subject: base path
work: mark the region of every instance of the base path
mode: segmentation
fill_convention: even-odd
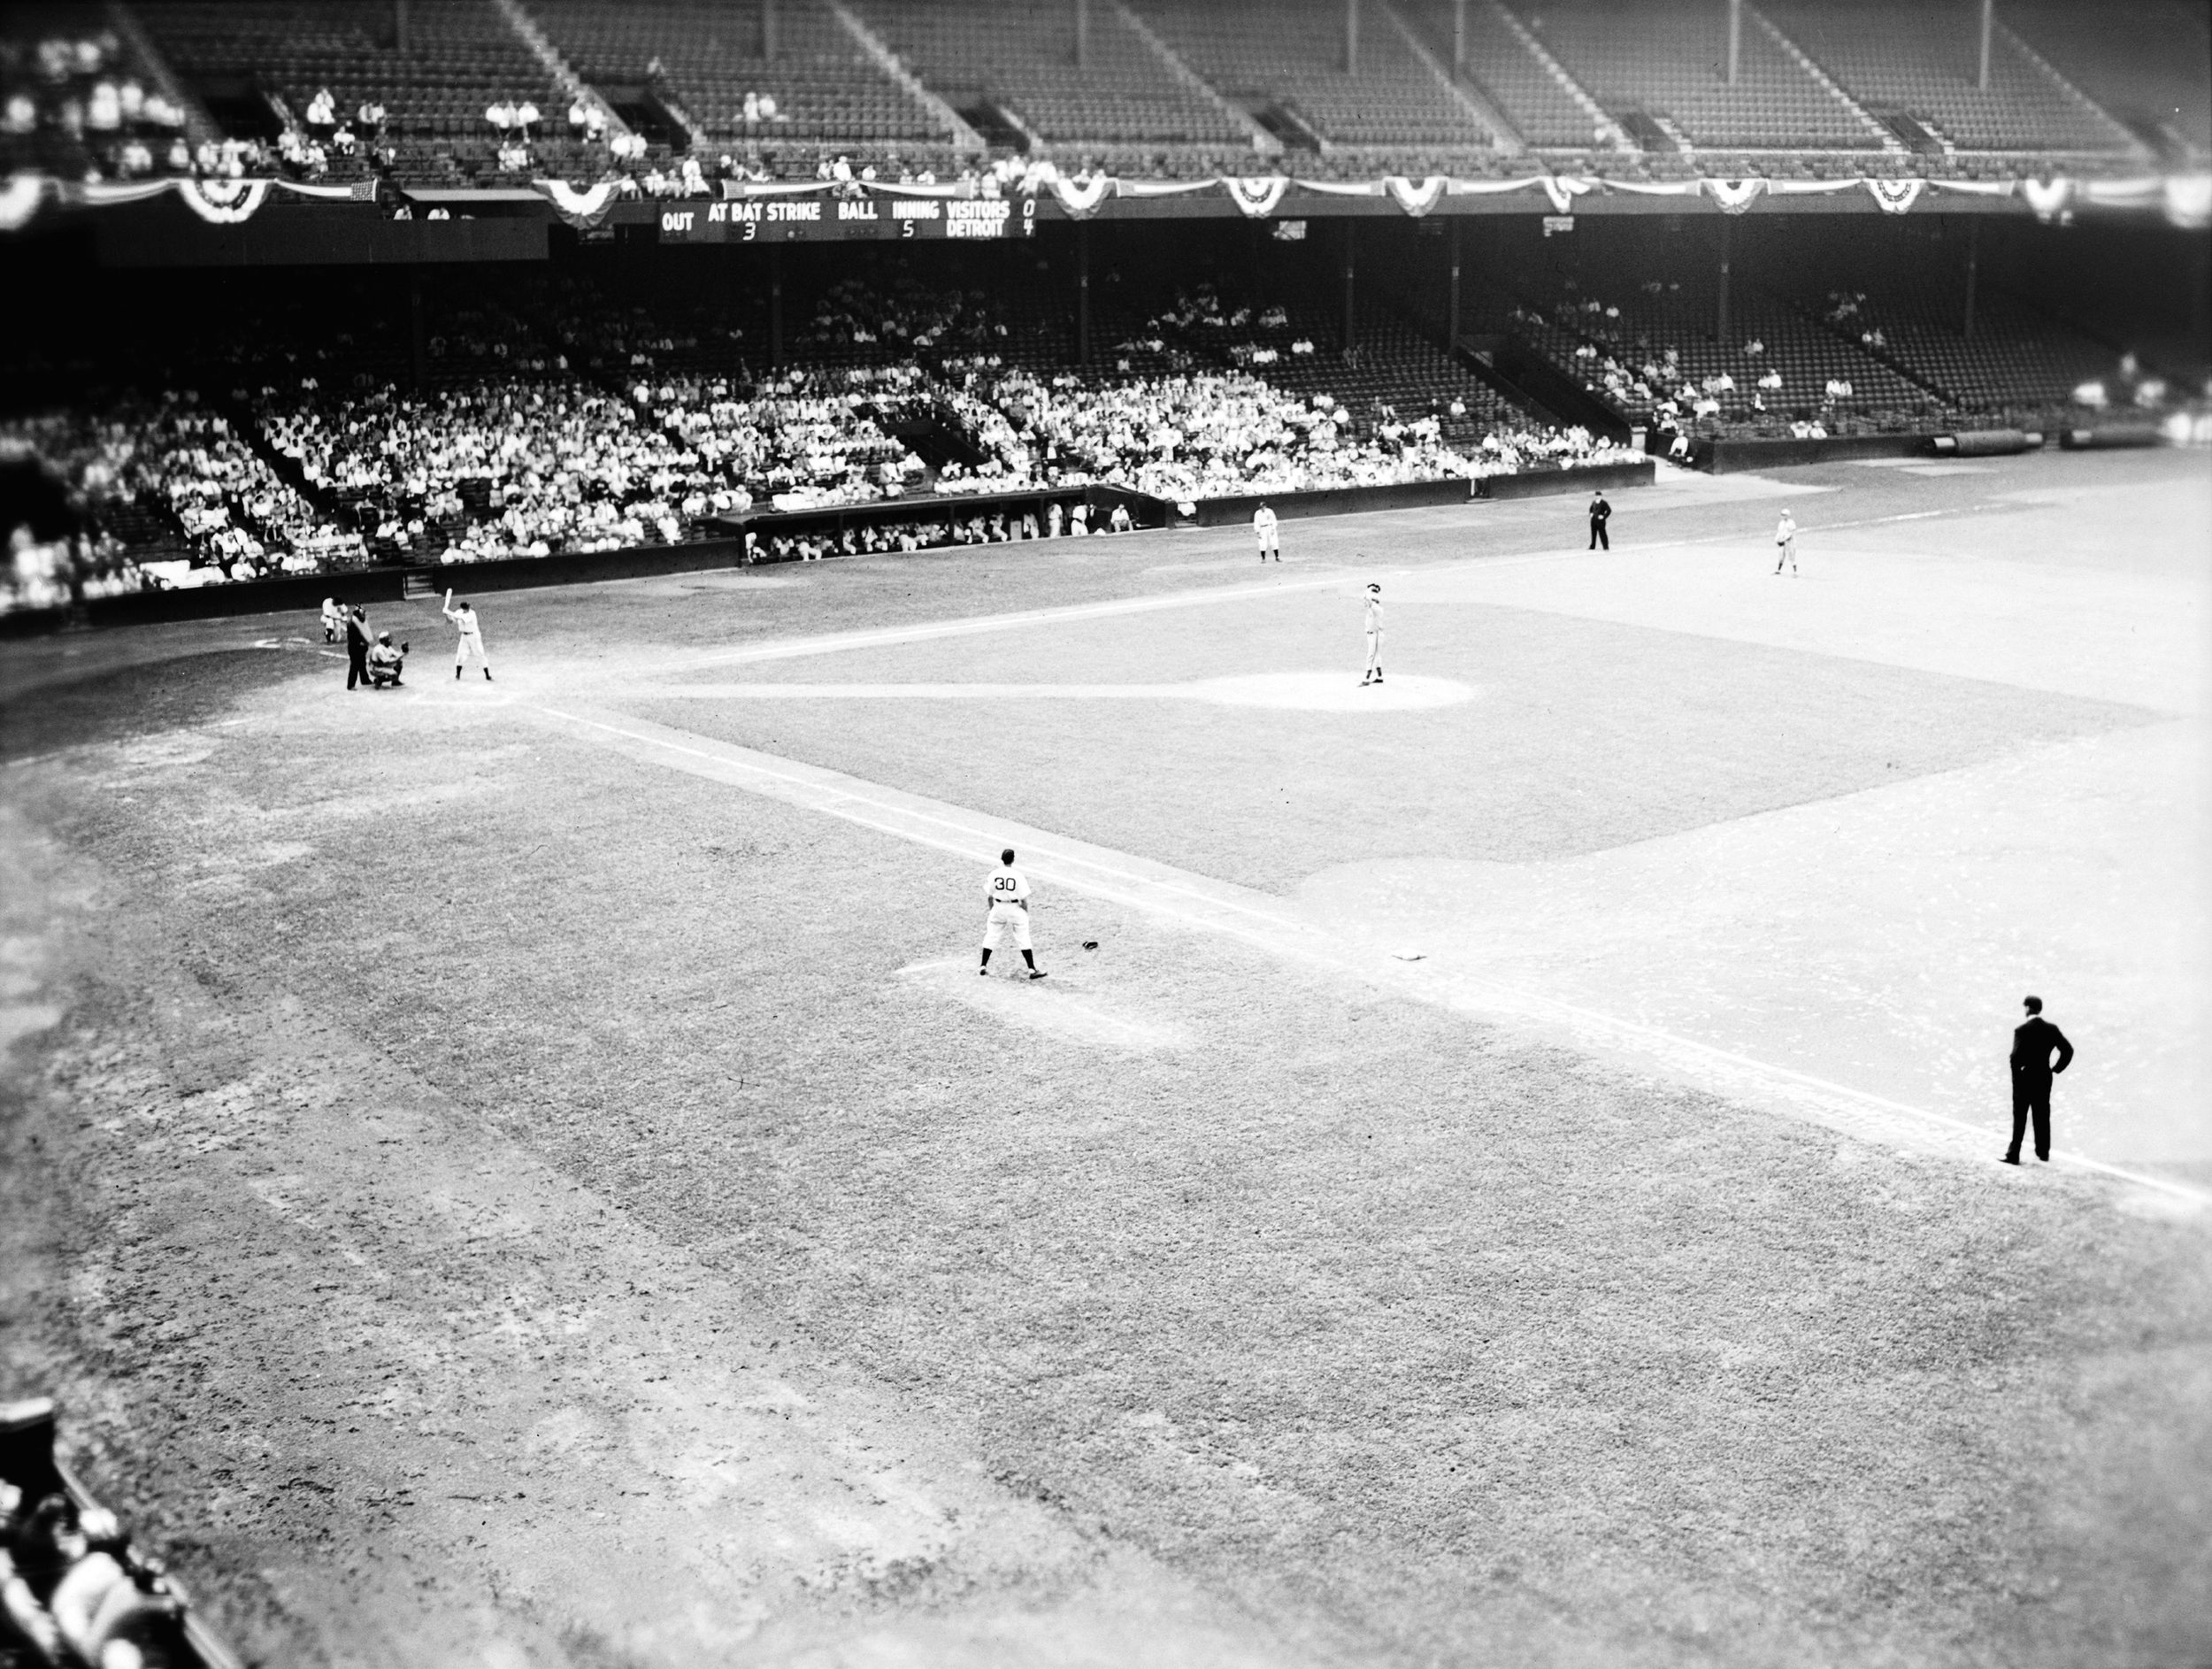
[[[621,692],[649,698],[739,701],[913,699],[925,700],[1171,700],[1229,706],[1328,711],[1400,711],[1451,706],[1476,699],[1477,690],[1457,680],[1404,674],[1369,687],[1346,672],[1302,672],[1227,677],[1172,684],[1018,683],[748,683],[651,686]]]
[[[1181,926],[1225,934],[1291,961],[1389,990],[1770,1111],[1886,1144],[1989,1166],[1994,1146],[1990,1128],[1939,1111],[1907,1104],[1456,969],[1443,953],[1411,960],[1355,943],[1277,897],[845,774],[611,711],[578,706],[530,708],[563,732],[641,761],[734,787],[987,865],[996,850],[1011,843],[1037,879],[1132,907]],[[2212,1204],[2212,1195],[2177,1182],[2060,1151],[2053,1163],[2080,1176],[2106,1179],[2159,1209],[2194,1211]]]

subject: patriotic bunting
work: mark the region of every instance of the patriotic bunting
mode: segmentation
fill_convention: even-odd
[[[44,196],[46,182],[42,176],[27,173],[16,173],[8,178],[4,188],[0,186],[0,232],[12,232],[21,228],[35,216]]]
[[[1724,212],[1732,214],[1740,214],[1747,211],[1763,193],[1767,182],[1762,178],[1756,176],[1740,180],[1706,179],[1702,182],[1703,188]]]
[[[1279,174],[1172,181],[1124,179],[1101,173],[1074,180],[1041,159],[994,181],[914,183],[793,181],[721,182],[725,200],[780,198],[819,194],[961,199],[1002,196],[1000,185],[1031,196],[1048,195],[1072,219],[1088,219],[1115,196],[1141,200],[1219,189],[1249,219],[1271,218],[1296,198],[1387,198],[1409,218],[1425,217],[1448,196],[1506,196],[1540,191],[1556,213],[1569,213],[1578,197],[1591,194],[1708,198],[1724,213],[1743,214],[1762,197],[1837,193],[1863,188],[1884,213],[1905,214],[1932,192],[2020,199],[2046,223],[2078,205],[2106,211],[2159,211],[2176,227],[2200,230],[2212,224],[2212,174],[2088,180],[1873,178],[1781,181],[1758,176],[1655,181],[1540,174],[1508,179],[1385,176],[1365,181],[1302,180]],[[20,172],[0,181],[0,234],[29,225],[50,199],[71,207],[103,207],[145,202],[174,192],[200,220],[236,225],[257,214],[273,190],[324,201],[376,202],[376,181],[333,186],[284,181],[167,179],[122,182],[77,182]],[[636,196],[626,181],[605,181],[580,188],[562,180],[537,180],[532,187],[566,223],[582,228],[603,224],[622,197]]]
[[[236,224],[251,218],[261,206],[272,186],[269,181],[197,181],[180,179],[173,182],[179,197],[203,220],[215,224]]]
[[[1879,208],[1886,213],[1901,214],[1907,212],[1916,203],[1925,188],[1926,181],[1921,179],[1885,179],[1868,178],[1863,184]]]
[[[602,181],[580,193],[563,180],[533,180],[533,188],[547,197],[564,222],[578,231],[595,228],[605,220],[619,194],[614,182]]]
[[[2063,209],[2070,194],[2072,182],[2062,177],[2047,181],[2024,179],[2020,181],[2021,192],[2039,220],[2048,222]]]
[[[1444,196],[1448,182],[1446,176],[1432,175],[1417,183],[1404,176],[1391,175],[1385,177],[1382,183],[1387,193],[1409,217],[1417,218],[1425,216]]]
[[[1259,177],[1222,176],[1221,182],[1239,208],[1249,218],[1264,218],[1271,214],[1290,184],[1287,176],[1273,175]]]

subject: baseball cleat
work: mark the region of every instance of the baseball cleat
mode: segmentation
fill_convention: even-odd
[[[1048,977],[1047,973],[1041,970],[1031,970],[1028,974],[1028,978],[1032,981],[1042,980]]]

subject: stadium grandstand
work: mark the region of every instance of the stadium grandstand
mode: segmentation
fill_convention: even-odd
[[[57,327],[11,339],[4,447],[16,611],[287,575],[700,545],[752,559],[995,537],[1104,493],[1156,523],[1256,493],[1387,491],[1586,470],[1655,454],[1704,467],[1742,443],[1896,441],[1985,427],[2053,435],[2102,423],[2191,424],[2205,402],[2207,160],[2212,150],[2204,8],[2167,0],[1909,6],[1873,0],[134,0],[98,6],[55,0],[4,14],[6,186],[0,217]]]

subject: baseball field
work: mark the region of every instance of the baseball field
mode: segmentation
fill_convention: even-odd
[[[495,681],[456,678],[435,599],[371,611],[412,649],[401,689],[362,693],[304,614],[63,636],[0,647],[0,1396],[55,1395],[73,1460],[256,1665],[632,1666],[1985,1665],[2001,1669],[2212,1665],[2212,989],[2206,877],[2212,494],[2201,453],[2151,452],[1685,476],[1616,496],[1610,552],[1588,552],[1575,497],[1285,523],[1279,566],[1234,528],[996,546],[479,597]],[[2008,1168],[2008,1042],[2031,991],[2080,1051],[2057,1086],[2053,1162]],[[1040,982],[975,971],[987,870],[1010,844],[1033,883]],[[1362,601],[1384,588],[1386,684],[1363,690]],[[1799,521],[1799,573],[1772,573],[1781,507]]]

